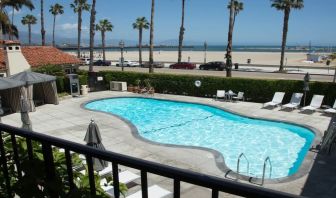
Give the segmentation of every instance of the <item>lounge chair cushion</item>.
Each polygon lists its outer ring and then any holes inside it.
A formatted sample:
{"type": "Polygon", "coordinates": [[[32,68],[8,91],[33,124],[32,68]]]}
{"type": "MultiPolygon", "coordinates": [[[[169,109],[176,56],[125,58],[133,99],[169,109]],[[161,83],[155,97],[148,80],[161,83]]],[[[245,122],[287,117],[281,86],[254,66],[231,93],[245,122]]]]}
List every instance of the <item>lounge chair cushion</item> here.
{"type": "Polygon", "coordinates": [[[330,113],[336,113],[336,109],[330,108],[328,109],[327,109],[323,112],[330,113]]]}

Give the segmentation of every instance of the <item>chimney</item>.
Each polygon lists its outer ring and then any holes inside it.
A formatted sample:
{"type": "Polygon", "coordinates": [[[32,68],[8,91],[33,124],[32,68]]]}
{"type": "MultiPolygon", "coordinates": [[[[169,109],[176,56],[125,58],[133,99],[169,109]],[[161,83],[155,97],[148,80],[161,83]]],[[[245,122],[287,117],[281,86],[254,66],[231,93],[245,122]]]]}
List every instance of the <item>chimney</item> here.
{"type": "Polygon", "coordinates": [[[30,70],[31,67],[24,56],[23,55],[21,50],[21,46],[19,41],[14,41],[8,40],[10,41],[2,41],[3,46],[5,55],[5,58],[7,70],[7,76],[10,76],[19,73],[23,71],[30,70]]]}

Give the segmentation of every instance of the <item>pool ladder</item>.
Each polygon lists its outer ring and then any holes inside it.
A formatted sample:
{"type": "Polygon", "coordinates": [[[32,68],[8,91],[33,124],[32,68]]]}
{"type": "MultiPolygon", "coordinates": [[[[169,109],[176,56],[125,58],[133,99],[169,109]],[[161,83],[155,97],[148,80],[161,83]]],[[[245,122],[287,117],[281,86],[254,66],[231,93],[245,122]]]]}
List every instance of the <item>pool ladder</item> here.
{"type": "MultiPolygon", "coordinates": [[[[264,184],[265,177],[267,165],[269,165],[269,178],[271,178],[272,170],[272,165],[269,155],[264,161],[263,169],[263,173],[261,182],[261,186],[265,185],[264,184]]],[[[237,163],[237,172],[236,181],[240,180],[239,179],[240,169],[240,162],[242,158],[243,157],[247,162],[247,176],[249,173],[249,161],[245,154],[243,153],[241,153],[238,158],[237,163]]]]}
{"type": "Polygon", "coordinates": [[[236,181],[240,180],[239,179],[240,167],[240,161],[243,156],[244,158],[247,162],[247,176],[249,173],[249,161],[247,157],[246,157],[244,153],[241,153],[238,158],[237,163],[237,174],[236,181]]]}
{"type": "Polygon", "coordinates": [[[269,156],[265,159],[263,167],[263,173],[262,177],[261,186],[265,185],[264,184],[265,174],[267,166],[267,161],[269,165],[269,178],[271,178],[272,168],[272,164],[269,156]]]}

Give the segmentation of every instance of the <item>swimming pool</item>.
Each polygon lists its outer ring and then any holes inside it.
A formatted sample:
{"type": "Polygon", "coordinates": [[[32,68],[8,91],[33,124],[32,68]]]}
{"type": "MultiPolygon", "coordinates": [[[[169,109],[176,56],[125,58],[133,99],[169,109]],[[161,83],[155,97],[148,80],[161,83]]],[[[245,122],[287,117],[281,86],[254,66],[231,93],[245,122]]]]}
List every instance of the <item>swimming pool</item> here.
{"type": "Polygon", "coordinates": [[[215,107],[199,104],[144,98],[113,98],[94,101],[86,104],[85,108],[114,114],[123,118],[131,122],[137,128],[139,135],[148,140],[159,143],[176,145],[201,147],[218,151],[224,158],[226,166],[234,171],[236,170],[238,156],[243,152],[250,162],[249,171],[243,170],[247,162],[243,159],[241,163],[242,170],[241,174],[259,178],[262,176],[263,165],[266,158],[270,157],[272,165],[271,179],[281,178],[293,175],[298,171],[314,139],[315,135],[311,130],[300,126],[281,122],[268,121],[259,119],[254,119],[234,114],[215,107]]]}

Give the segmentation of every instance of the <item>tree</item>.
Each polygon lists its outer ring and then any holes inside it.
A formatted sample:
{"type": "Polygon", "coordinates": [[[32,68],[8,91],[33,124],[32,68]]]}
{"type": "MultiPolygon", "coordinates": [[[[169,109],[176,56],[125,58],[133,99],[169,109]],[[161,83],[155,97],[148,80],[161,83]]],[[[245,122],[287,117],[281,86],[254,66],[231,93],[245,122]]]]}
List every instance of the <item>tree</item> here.
{"type": "Polygon", "coordinates": [[[112,31],[113,27],[113,26],[110,21],[106,20],[108,19],[104,19],[99,21],[99,24],[96,24],[96,30],[101,32],[102,45],[103,53],[103,59],[104,63],[106,61],[105,48],[105,33],[108,31],[112,31]]]}
{"type": "Polygon", "coordinates": [[[154,63],[153,58],[153,52],[154,46],[153,42],[154,38],[154,20],[155,4],[155,0],[152,0],[151,3],[151,13],[150,30],[150,41],[149,58],[149,73],[153,73],[154,72],[153,61],[154,63]]]}
{"type": "Polygon", "coordinates": [[[288,25],[290,13],[292,9],[302,9],[304,6],[304,1],[302,0],[270,0],[272,1],[272,5],[270,5],[278,10],[285,12],[284,13],[283,32],[282,38],[281,55],[279,71],[282,72],[284,71],[284,60],[285,52],[287,37],[288,29],[288,25]]]}
{"type": "Polygon", "coordinates": [[[77,46],[77,57],[80,58],[81,44],[81,40],[82,22],[82,15],[83,11],[88,11],[90,10],[90,6],[87,2],[87,0],[74,0],[74,3],[69,5],[71,6],[71,7],[75,13],[78,13],[78,29],[77,46]]]}
{"type": "Polygon", "coordinates": [[[232,75],[232,43],[233,31],[235,22],[235,18],[239,12],[240,11],[243,9],[243,3],[238,0],[230,0],[228,7],[230,10],[229,25],[228,40],[226,56],[226,75],[227,77],[231,77],[232,75]]]}
{"type": "Polygon", "coordinates": [[[181,18],[182,18],[180,30],[179,35],[179,40],[178,55],[178,63],[180,63],[182,58],[182,54],[183,40],[185,28],[184,29],[184,24],[185,8],[185,0],[182,0],[182,14],[181,18]]]}
{"type": "Polygon", "coordinates": [[[139,51],[139,63],[141,66],[142,62],[142,41],[143,29],[149,29],[150,24],[149,23],[145,17],[139,17],[137,18],[135,23],[133,23],[133,29],[135,29],[139,30],[139,45],[138,43],[139,51]]]}
{"type": "Polygon", "coordinates": [[[44,0],[42,0],[40,1],[41,7],[41,14],[40,12],[41,18],[41,34],[42,42],[42,46],[45,46],[45,36],[46,32],[44,26],[44,0]]]}
{"type": "Polygon", "coordinates": [[[54,16],[53,23],[53,39],[52,43],[54,47],[55,45],[55,32],[56,16],[59,15],[60,15],[64,13],[63,6],[57,3],[53,5],[52,5],[49,10],[50,13],[54,16]]]}
{"type": "Polygon", "coordinates": [[[21,21],[23,25],[28,25],[29,41],[29,45],[31,45],[31,25],[33,25],[37,23],[37,20],[35,16],[29,14],[27,15],[24,17],[23,17],[21,21]]]}
{"type": "Polygon", "coordinates": [[[90,51],[90,60],[89,71],[92,72],[93,70],[93,56],[94,44],[95,28],[95,23],[96,9],[95,11],[96,4],[96,0],[92,0],[91,12],[90,21],[90,47],[89,45],[90,51]]]}
{"type": "Polygon", "coordinates": [[[22,8],[22,7],[26,7],[31,10],[34,9],[34,6],[31,0],[1,0],[0,3],[0,40],[2,40],[2,35],[5,34],[9,34],[11,40],[13,35],[14,36],[17,38],[18,38],[18,32],[16,27],[13,23],[14,15],[14,10],[18,10],[22,8]],[[12,7],[13,9],[12,18],[11,23],[9,17],[6,12],[5,9],[7,7],[12,7]]]}

